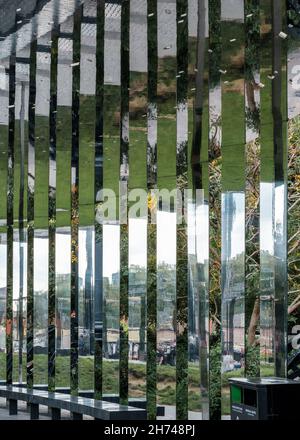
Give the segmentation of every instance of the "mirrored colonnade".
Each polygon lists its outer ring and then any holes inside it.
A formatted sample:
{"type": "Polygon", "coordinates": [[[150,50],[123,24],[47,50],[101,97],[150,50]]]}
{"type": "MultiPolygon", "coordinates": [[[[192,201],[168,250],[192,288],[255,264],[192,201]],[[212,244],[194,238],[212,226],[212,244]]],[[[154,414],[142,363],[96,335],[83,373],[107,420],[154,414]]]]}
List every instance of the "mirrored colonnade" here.
{"type": "Polygon", "coordinates": [[[149,419],[156,419],[156,405],[166,405],[169,419],[217,419],[229,413],[228,376],[288,375],[288,352],[294,350],[300,323],[299,245],[300,155],[300,5],[294,0],[56,0],[28,2],[14,0],[0,19],[0,315],[0,379],[9,383],[46,384],[49,390],[67,386],[73,394],[90,389],[99,400],[104,394],[116,394],[125,405],[131,397],[145,398],[149,419]],[[112,210],[107,209],[109,200],[117,201],[112,210]],[[144,201],[139,199],[140,189],[147,195],[144,201]]]}

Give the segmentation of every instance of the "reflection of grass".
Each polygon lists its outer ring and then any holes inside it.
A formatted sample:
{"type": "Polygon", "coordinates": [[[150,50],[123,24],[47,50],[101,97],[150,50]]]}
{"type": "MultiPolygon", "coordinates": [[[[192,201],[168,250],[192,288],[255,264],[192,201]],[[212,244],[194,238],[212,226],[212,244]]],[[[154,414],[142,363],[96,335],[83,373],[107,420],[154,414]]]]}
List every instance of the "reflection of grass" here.
{"type": "MultiPolygon", "coordinates": [[[[158,403],[166,405],[175,405],[176,397],[175,393],[176,387],[176,374],[175,367],[167,365],[161,365],[157,367],[157,393],[158,403]]],[[[146,393],[146,369],[144,364],[129,363],[129,382],[130,396],[135,397],[145,397],[146,393]]],[[[189,409],[193,411],[201,411],[201,403],[199,377],[199,369],[197,365],[189,364],[189,409]]],[[[103,366],[103,391],[106,393],[118,393],[119,379],[119,362],[104,361],[103,366]]],[[[94,385],[94,361],[93,357],[79,357],[79,388],[83,390],[86,389],[93,389],[94,385]]],[[[69,375],[70,367],[70,361],[68,357],[57,356],[56,363],[56,387],[68,387],[70,383],[69,375]]],[[[243,377],[243,370],[235,370],[222,374],[222,410],[223,414],[230,414],[230,395],[228,379],[232,377],[243,377]]],[[[34,383],[39,384],[46,383],[47,379],[47,356],[43,355],[34,355],[34,383]]],[[[4,380],[6,366],[4,353],[0,353],[0,378],[4,380]]],[[[270,365],[263,365],[261,368],[261,376],[270,376],[275,373],[270,365]]],[[[14,380],[18,380],[17,371],[17,355],[14,356],[14,380]]],[[[24,355],[23,362],[23,378],[26,378],[26,358],[24,355]]]]}
{"type": "MultiPolygon", "coordinates": [[[[175,367],[165,365],[157,366],[157,386],[158,403],[168,405],[175,405],[175,386],[176,380],[175,371],[175,367]]],[[[139,364],[129,363],[129,381],[130,395],[133,397],[145,397],[146,393],[146,369],[144,364],[139,364]]],[[[103,391],[106,393],[118,393],[119,375],[119,362],[104,361],[103,366],[103,391]]],[[[79,357],[79,388],[85,390],[94,388],[94,361],[93,357],[79,357]]],[[[199,371],[198,367],[190,364],[189,369],[189,381],[190,385],[189,402],[189,410],[200,410],[199,399],[200,388],[199,381],[199,371]]],[[[69,357],[56,356],[56,387],[68,387],[70,384],[69,374],[70,368],[70,361],[69,357]]],[[[42,384],[47,382],[47,355],[34,355],[34,384],[42,384]]],[[[0,353],[0,379],[4,381],[6,365],[5,353],[0,353]]],[[[18,375],[17,366],[18,356],[14,355],[14,380],[18,381],[18,375]]],[[[23,356],[23,380],[26,381],[26,356],[23,356]]]]}

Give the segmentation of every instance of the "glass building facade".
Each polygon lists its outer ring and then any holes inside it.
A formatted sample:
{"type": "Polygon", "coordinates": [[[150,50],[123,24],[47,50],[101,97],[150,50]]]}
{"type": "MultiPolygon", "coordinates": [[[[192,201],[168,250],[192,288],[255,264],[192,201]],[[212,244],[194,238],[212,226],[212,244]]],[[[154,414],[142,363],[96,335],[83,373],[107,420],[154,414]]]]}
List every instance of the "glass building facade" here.
{"type": "Polygon", "coordinates": [[[64,386],[74,395],[87,390],[97,399],[113,394],[125,405],[136,397],[145,401],[149,421],[157,418],[157,406],[165,406],[165,417],[178,420],[219,419],[229,414],[229,377],[273,376],[300,379],[300,371],[290,361],[300,351],[300,309],[300,5],[296,0],[71,0],[0,0],[0,380],[4,383],[22,383],[30,389],[43,383],[51,392],[64,386]]]}

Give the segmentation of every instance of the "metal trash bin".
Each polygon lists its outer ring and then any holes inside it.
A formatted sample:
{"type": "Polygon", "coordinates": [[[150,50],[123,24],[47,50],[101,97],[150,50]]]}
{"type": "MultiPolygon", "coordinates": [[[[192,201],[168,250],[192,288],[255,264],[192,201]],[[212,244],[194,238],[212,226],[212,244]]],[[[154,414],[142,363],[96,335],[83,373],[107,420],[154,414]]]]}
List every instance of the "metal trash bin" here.
{"type": "Polygon", "coordinates": [[[282,378],[272,377],[267,377],[263,378],[229,378],[230,388],[231,420],[274,420],[278,419],[291,420],[299,420],[300,394],[300,382],[298,382],[282,378]]]}

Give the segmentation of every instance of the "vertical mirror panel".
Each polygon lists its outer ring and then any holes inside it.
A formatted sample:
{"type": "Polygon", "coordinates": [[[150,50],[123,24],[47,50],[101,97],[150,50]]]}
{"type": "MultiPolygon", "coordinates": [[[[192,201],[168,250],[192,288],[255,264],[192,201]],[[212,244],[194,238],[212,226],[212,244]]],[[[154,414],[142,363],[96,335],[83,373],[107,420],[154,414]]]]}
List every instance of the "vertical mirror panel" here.
{"type": "Polygon", "coordinates": [[[147,37],[147,1],[135,0],[130,2],[130,60],[129,130],[130,148],[129,160],[130,174],[129,189],[134,196],[129,200],[129,216],[128,267],[129,271],[128,288],[129,297],[128,312],[128,335],[129,353],[128,384],[129,388],[128,392],[129,398],[139,397],[146,399],[146,363],[147,359],[146,350],[146,296],[147,239],[147,221],[146,217],[147,203],[146,196],[147,178],[146,174],[147,170],[147,90],[148,86],[147,37]]]}
{"type": "Polygon", "coordinates": [[[275,75],[272,85],[272,101],[274,125],[274,173],[275,183],[274,202],[275,206],[274,215],[274,236],[275,276],[275,350],[275,374],[279,377],[286,377],[287,367],[287,300],[288,296],[287,275],[287,174],[287,62],[287,46],[286,37],[287,33],[286,12],[286,3],[279,0],[274,0],[273,5],[272,17],[273,25],[273,68],[275,75]]]}
{"type": "Polygon", "coordinates": [[[200,203],[203,204],[203,187],[205,187],[207,198],[208,182],[208,86],[208,28],[208,4],[204,1],[198,2],[191,0],[188,3],[188,24],[189,36],[188,47],[189,51],[188,70],[188,165],[188,176],[189,188],[193,190],[192,196],[187,200],[188,206],[188,256],[189,260],[188,273],[189,287],[188,320],[189,336],[188,341],[189,379],[189,419],[207,418],[207,411],[208,373],[207,368],[208,364],[207,315],[208,285],[207,272],[205,268],[205,257],[201,259],[201,249],[206,257],[206,264],[208,259],[208,236],[204,234],[198,247],[197,239],[203,230],[208,234],[207,219],[208,211],[198,211],[197,192],[202,194],[200,203]],[[200,254],[198,260],[198,250],[200,254]]]}
{"type": "Polygon", "coordinates": [[[128,318],[129,309],[128,288],[128,222],[127,218],[128,214],[128,210],[126,204],[127,198],[126,187],[129,183],[129,157],[130,153],[129,148],[129,97],[130,75],[129,71],[130,67],[129,49],[130,41],[130,4],[129,0],[123,0],[121,3],[121,101],[120,124],[120,184],[125,190],[120,191],[119,195],[120,207],[119,215],[120,227],[120,325],[120,403],[127,405],[128,401],[128,318]]]}
{"type": "Polygon", "coordinates": [[[146,219],[137,218],[129,219],[129,322],[128,326],[129,330],[129,398],[145,398],[146,394],[146,335],[145,331],[146,317],[146,276],[147,254],[147,226],[146,219]]]}
{"type": "Polygon", "coordinates": [[[221,0],[209,1],[209,117],[209,241],[210,245],[209,264],[209,276],[210,282],[209,287],[210,309],[209,313],[210,327],[210,336],[209,345],[210,349],[209,362],[210,367],[209,384],[209,411],[210,419],[217,420],[221,418],[221,366],[220,362],[221,354],[221,323],[220,319],[221,311],[221,300],[220,296],[221,288],[221,182],[222,162],[221,139],[222,135],[221,130],[221,67],[221,0]]]}
{"type": "MultiPolygon", "coordinates": [[[[7,291],[7,239],[6,228],[7,208],[6,191],[2,191],[0,198],[0,257],[1,261],[0,282],[0,333],[0,380],[6,380],[6,313],[7,291]]],[[[8,116],[9,94],[9,80],[7,64],[2,62],[0,69],[0,153],[0,180],[2,188],[7,188],[7,152],[8,130],[8,116]]]]}
{"type": "MultiPolygon", "coordinates": [[[[103,243],[103,346],[102,391],[104,395],[113,393],[119,396],[120,356],[120,255],[120,226],[116,224],[118,212],[119,198],[120,163],[120,141],[121,89],[121,9],[120,2],[106,3],[105,12],[104,68],[103,141],[104,148],[103,155],[103,188],[108,189],[112,201],[111,210],[104,210],[103,243]]],[[[102,202],[107,202],[108,198],[104,193],[102,202]]]]}
{"type": "Polygon", "coordinates": [[[245,33],[246,37],[245,50],[245,102],[246,124],[246,149],[245,153],[246,165],[245,211],[246,218],[245,281],[245,327],[246,331],[245,352],[245,375],[256,377],[260,375],[259,360],[259,318],[260,302],[259,291],[260,261],[259,238],[260,234],[259,225],[259,216],[260,196],[259,192],[260,176],[260,82],[260,74],[259,70],[260,62],[260,12],[258,0],[252,0],[245,3],[245,33]]]}
{"type": "Polygon", "coordinates": [[[222,195],[222,368],[223,394],[222,409],[224,414],[230,414],[229,403],[228,388],[225,381],[227,377],[238,376],[243,376],[244,370],[244,345],[245,333],[244,310],[245,270],[244,266],[245,252],[245,200],[244,193],[232,192],[227,192],[222,195]]]}
{"type": "Polygon", "coordinates": [[[15,59],[10,56],[8,69],[9,81],[8,116],[8,131],[7,154],[7,284],[6,307],[6,380],[8,384],[12,384],[13,378],[13,261],[14,233],[14,160],[14,156],[15,116],[15,59]]]}
{"type": "Polygon", "coordinates": [[[33,346],[34,340],[33,336],[34,330],[34,202],[35,180],[35,114],[36,92],[36,49],[37,43],[35,41],[31,43],[30,50],[29,81],[28,116],[28,158],[27,181],[27,281],[27,334],[27,388],[33,388],[33,346]]]}
{"type": "Polygon", "coordinates": [[[13,330],[13,348],[14,352],[13,369],[13,381],[21,384],[26,377],[26,317],[27,313],[26,306],[27,304],[26,287],[22,289],[22,283],[26,274],[25,270],[27,263],[27,247],[24,241],[19,242],[19,233],[14,235],[14,246],[13,250],[14,260],[14,267],[19,267],[19,271],[14,273],[13,302],[13,319],[14,323],[13,330]],[[22,297],[18,294],[22,290],[22,297]]]}
{"type": "Polygon", "coordinates": [[[260,25],[261,33],[260,38],[261,50],[264,55],[260,57],[261,61],[260,69],[261,93],[261,173],[260,196],[260,261],[261,265],[260,272],[260,352],[261,356],[260,369],[261,375],[265,376],[274,374],[274,337],[273,330],[275,325],[274,320],[275,271],[274,260],[274,244],[273,240],[274,234],[274,157],[273,153],[274,137],[274,128],[272,116],[272,83],[273,79],[272,46],[272,3],[268,0],[261,1],[260,25]]]}
{"type": "Polygon", "coordinates": [[[157,361],[158,365],[157,370],[157,391],[158,403],[166,405],[166,415],[169,420],[176,420],[176,243],[174,239],[176,236],[176,214],[165,210],[157,212],[157,361]]]}
{"type": "Polygon", "coordinates": [[[94,250],[95,254],[94,269],[94,300],[93,304],[94,308],[94,394],[95,398],[101,398],[102,390],[102,384],[103,360],[102,356],[103,352],[103,225],[99,215],[101,203],[101,191],[103,187],[103,115],[104,111],[103,107],[104,99],[104,44],[105,2],[100,0],[97,4],[97,13],[96,30],[97,34],[96,41],[96,107],[95,146],[94,169],[95,174],[94,189],[95,215],[95,231],[94,250]]]}
{"type": "Polygon", "coordinates": [[[15,155],[14,178],[14,211],[15,215],[14,244],[13,258],[14,264],[13,282],[14,316],[14,339],[13,343],[14,351],[14,379],[21,383],[25,377],[23,377],[23,367],[26,372],[26,362],[25,358],[26,348],[26,319],[27,315],[26,308],[27,286],[27,271],[26,254],[27,256],[26,241],[25,220],[27,216],[26,208],[27,202],[27,185],[25,185],[25,173],[27,176],[27,149],[28,127],[29,57],[30,49],[18,50],[16,54],[15,99],[15,128],[14,147],[15,155]]]}
{"type": "Polygon", "coordinates": [[[260,330],[261,374],[266,375],[266,371],[270,375],[274,374],[273,353],[273,331],[274,321],[273,312],[274,284],[274,266],[273,219],[274,205],[273,198],[274,186],[272,182],[262,182],[260,186],[260,201],[261,205],[260,212],[260,245],[261,259],[260,292],[261,292],[260,305],[261,310],[260,315],[260,330]]]}
{"type": "Polygon", "coordinates": [[[200,374],[200,358],[199,353],[200,345],[200,341],[199,337],[200,333],[199,323],[200,323],[199,315],[201,306],[199,302],[200,298],[198,291],[200,285],[198,281],[198,269],[196,249],[196,207],[192,200],[188,200],[188,256],[189,260],[188,271],[188,314],[189,329],[188,346],[188,360],[189,364],[188,369],[189,376],[188,391],[188,409],[193,411],[192,415],[189,411],[189,418],[192,419],[196,418],[197,413],[201,411],[201,399],[199,390],[200,374]]]}
{"type": "Polygon", "coordinates": [[[119,307],[120,293],[120,229],[119,225],[103,225],[103,292],[105,300],[104,304],[103,341],[104,346],[103,357],[103,394],[114,394],[118,396],[119,390],[119,358],[120,354],[119,325],[119,315],[120,305],[119,307]]]}
{"type": "Polygon", "coordinates": [[[242,376],[244,372],[244,363],[245,349],[244,344],[245,322],[245,312],[244,307],[245,299],[244,270],[245,248],[245,218],[244,214],[245,166],[245,110],[244,91],[245,87],[244,76],[245,44],[244,13],[244,0],[235,3],[225,0],[221,5],[221,19],[222,54],[221,61],[222,107],[222,197],[221,208],[222,212],[221,221],[222,226],[221,241],[221,259],[222,325],[222,413],[226,415],[230,414],[230,392],[227,379],[231,376],[234,370],[236,376],[242,376]]]}
{"type": "Polygon", "coordinates": [[[3,265],[4,270],[1,271],[0,282],[0,289],[1,294],[0,303],[0,333],[0,380],[5,382],[6,378],[6,323],[5,319],[6,315],[6,269],[5,271],[6,265],[6,254],[7,250],[6,241],[6,234],[2,232],[0,236],[1,240],[0,245],[0,260],[3,265]]]}
{"type": "Polygon", "coordinates": [[[79,315],[78,317],[79,309],[79,264],[78,260],[79,252],[79,183],[80,179],[79,172],[79,141],[80,119],[80,75],[81,71],[80,67],[81,53],[81,27],[83,11],[83,4],[76,11],[74,15],[73,42],[72,82],[72,136],[71,159],[71,313],[70,317],[71,333],[71,355],[70,378],[70,384],[71,394],[76,396],[78,392],[79,379],[78,370],[79,340],[79,315]]]}
{"type": "Polygon", "coordinates": [[[299,230],[300,206],[299,202],[300,194],[298,181],[300,172],[299,167],[300,148],[299,144],[300,124],[300,103],[299,99],[300,89],[299,75],[300,71],[299,59],[300,55],[300,25],[299,18],[300,7],[296,2],[288,1],[288,32],[289,36],[288,69],[288,115],[289,121],[288,178],[288,287],[289,291],[288,298],[288,358],[287,373],[289,378],[294,379],[299,378],[299,374],[297,350],[299,349],[299,334],[300,316],[299,312],[300,300],[300,293],[299,270],[300,266],[299,245],[299,230]]]}
{"type": "MultiPolygon", "coordinates": [[[[209,386],[209,299],[208,295],[209,289],[209,284],[208,280],[209,272],[209,215],[208,200],[203,197],[196,198],[195,213],[195,224],[196,232],[195,236],[196,242],[196,256],[195,254],[196,270],[195,278],[199,293],[199,315],[198,328],[200,371],[200,392],[202,416],[202,420],[208,420],[209,416],[209,402],[208,398],[209,386]]],[[[199,418],[197,413],[195,418],[199,418]]]]}
{"type": "Polygon", "coordinates": [[[34,265],[34,282],[33,286],[34,292],[34,335],[33,333],[34,353],[33,362],[34,368],[33,381],[34,385],[39,384],[48,384],[48,235],[46,230],[42,229],[35,229],[34,244],[33,244],[35,252],[34,265]]]}
{"type": "Polygon", "coordinates": [[[56,337],[55,333],[56,321],[56,285],[55,274],[56,270],[55,266],[56,258],[56,236],[56,198],[57,176],[56,170],[57,168],[57,114],[57,77],[58,55],[58,38],[57,31],[53,30],[51,37],[51,55],[50,88],[49,123],[49,170],[48,193],[48,222],[49,244],[49,272],[48,279],[49,283],[48,290],[48,389],[55,392],[56,345],[56,337]]]}
{"type": "Polygon", "coordinates": [[[79,388],[82,390],[93,390],[94,386],[94,348],[93,343],[94,339],[93,300],[93,286],[94,282],[93,278],[94,268],[94,251],[93,247],[94,239],[94,232],[93,227],[89,226],[81,227],[79,231],[79,244],[80,248],[79,263],[79,388]]]}
{"type": "Polygon", "coordinates": [[[152,191],[157,187],[157,90],[158,68],[157,25],[158,21],[157,12],[157,4],[156,0],[148,0],[147,5],[147,17],[148,49],[147,53],[148,63],[148,97],[147,120],[147,198],[148,205],[147,226],[147,287],[146,305],[147,347],[146,386],[147,416],[148,420],[155,420],[157,413],[157,392],[156,388],[157,374],[157,366],[156,362],[157,352],[157,336],[156,332],[157,318],[156,308],[157,298],[157,235],[156,222],[154,221],[157,210],[157,206],[152,191]]]}
{"type": "Polygon", "coordinates": [[[79,196],[79,312],[79,390],[94,390],[94,312],[93,308],[94,300],[94,281],[93,277],[94,271],[94,178],[95,142],[95,119],[96,103],[95,99],[96,85],[96,28],[97,10],[95,1],[89,1],[84,4],[81,28],[80,87],[79,159],[79,173],[80,177],[79,196]]]}
{"type": "Polygon", "coordinates": [[[51,33],[37,40],[36,79],[35,127],[35,172],[36,170],[35,183],[36,187],[35,194],[35,216],[34,247],[35,251],[34,256],[34,355],[33,364],[37,366],[34,371],[34,384],[48,384],[48,264],[49,260],[48,217],[48,187],[49,165],[49,134],[50,126],[49,121],[50,99],[51,47],[51,33]]]}
{"type": "Polygon", "coordinates": [[[71,246],[70,227],[60,227],[56,229],[56,241],[55,245],[56,251],[56,333],[56,357],[55,380],[56,387],[70,387],[70,382],[69,372],[70,370],[70,280],[70,267],[71,255],[70,250],[71,246]]]}
{"type": "Polygon", "coordinates": [[[56,387],[70,387],[70,306],[70,297],[71,277],[70,273],[71,263],[71,245],[70,212],[71,201],[70,186],[71,175],[72,115],[72,77],[73,45],[72,41],[73,23],[72,17],[61,25],[58,41],[57,66],[57,102],[56,125],[56,213],[55,262],[56,304],[55,308],[56,318],[56,350],[55,383],[56,387]]]}
{"type": "Polygon", "coordinates": [[[177,239],[176,284],[176,368],[176,419],[180,420],[184,420],[188,418],[188,245],[187,214],[187,209],[188,203],[186,191],[188,187],[188,78],[188,2],[185,0],[177,0],[177,7],[177,80],[177,134],[176,157],[176,185],[182,205],[181,207],[177,206],[177,228],[176,235],[177,239]]]}
{"type": "Polygon", "coordinates": [[[177,45],[177,13],[176,2],[163,1],[159,0],[157,6],[157,36],[158,58],[157,103],[158,120],[157,125],[157,181],[159,190],[165,190],[166,197],[162,197],[158,202],[159,212],[157,212],[157,347],[157,402],[168,406],[168,419],[176,419],[176,331],[177,327],[176,304],[176,215],[174,211],[174,190],[176,186],[176,149],[177,127],[176,121],[177,111],[176,93],[177,89],[177,45]]]}

